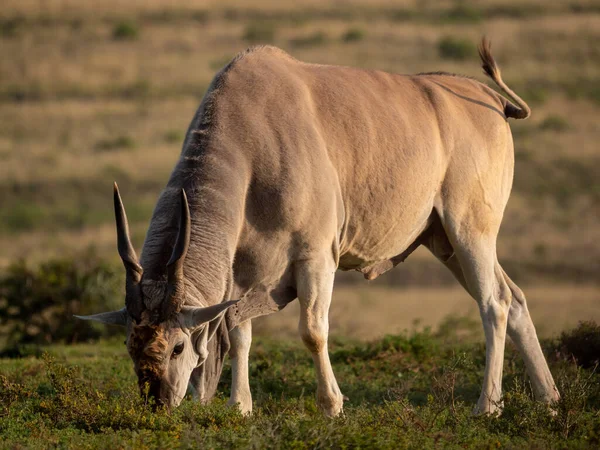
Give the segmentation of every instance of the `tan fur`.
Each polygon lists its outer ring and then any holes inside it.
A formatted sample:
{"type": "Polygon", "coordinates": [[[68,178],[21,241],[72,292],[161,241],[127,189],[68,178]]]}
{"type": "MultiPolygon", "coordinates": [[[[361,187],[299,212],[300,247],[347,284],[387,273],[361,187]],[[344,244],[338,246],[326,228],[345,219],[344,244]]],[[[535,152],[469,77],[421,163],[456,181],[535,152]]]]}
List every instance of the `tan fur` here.
{"type": "Polygon", "coordinates": [[[531,115],[531,111],[528,105],[505,84],[501,77],[501,72],[492,55],[491,50],[491,43],[488,39],[483,38],[478,48],[480,57],[482,61],[482,67],[485,73],[510,97],[518,104],[518,107],[506,101],[505,110],[506,116],[518,119],[526,119],[531,115]]]}

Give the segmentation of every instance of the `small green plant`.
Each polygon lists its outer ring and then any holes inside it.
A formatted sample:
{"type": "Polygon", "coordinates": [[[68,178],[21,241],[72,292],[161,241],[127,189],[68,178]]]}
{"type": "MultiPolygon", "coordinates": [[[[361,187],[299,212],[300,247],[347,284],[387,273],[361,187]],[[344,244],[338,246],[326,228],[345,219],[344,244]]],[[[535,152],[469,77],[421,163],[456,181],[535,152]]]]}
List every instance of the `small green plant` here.
{"type": "Polygon", "coordinates": [[[549,115],[540,123],[539,127],[541,130],[548,131],[562,132],[570,129],[570,125],[566,119],[560,116],[556,115],[549,115]]]}
{"type": "Polygon", "coordinates": [[[437,46],[440,57],[444,59],[461,60],[465,60],[473,57],[476,55],[475,46],[469,39],[457,38],[447,36],[441,38],[438,42],[437,46]]]}
{"type": "Polygon", "coordinates": [[[8,415],[11,405],[15,403],[31,396],[32,394],[24,385],[11,381],[5,375],[0,375],[0,417],[8,415]]]}
{"type": "Polygon", "coordinates": [[[106,152],[125,149],[132,149],[136,148],[136,144],[134,139],[129,136],[123,135],[113,138],[105,139],[100,141],[96,143],[95,149],[100,152],[106,152]]]}
{"type": "Polygon", "coordinates": [[[308,35],[296,38],[290,40],[290,44],[296,47],[312,47],[325,44],[328,40],[327,36],[324,32],[320,31],[315,32],[308,35]]]}
{"type": "Polygon", "coordinates": [[[537,85],[528,85],[519,91],[523,99],[527,102],[535,105],[539,105],[544,104],[548,100],[549,94],[547,89],[541,86],[537,85]]]}
{"type": "Polygon", "coordinates": [[[350,28],[341,37],[342,41],[347,43],[360,41],[364,39],[366,35],[365,31],[359,28],[350,28]]]}
{"type": "Polygon", "coordinates": [[[479,22],[483,19],[483,15],[480,9],[478,9],[475,7],[461,2],[457,5],[450,9],[445,17],[446,21],[454,22],[471,23],[475,23],[479,22]]]}
{"type": "Polygon", "coordinates": [[[500,4],[488,7],[485,12],[486,17],[491,18],[506,17],[516,19],[522,19],[544,15],[547,10],[543,4],[539,4],[522,2],[516,2],[513,4],[508,4],[504,5],[500,4]]]}
{"type": "Polygon", "coordinates": [[[184,133],[179,130],[170,130],[165,133],[163,137],[164,141],[171,144],[175,143],[179,143],[182,142],[185,136],[184,133]]]}
{"type": "Polygon", "coordinates": [[[140,32],[139,27],[137,23],[129,20],[124,20],[115,24],[112,31],[112,35],[113,39],[118,40],[134,40],[138,38],[140,32]]]}
{"type": "Polygon", "coordinates": [[[31,230],[35,228],[37,223],[44,218],[44,213],[36,204],[23,202],[15,205],[13,207],[0,210],[0,229],[11,232],[21,232],[31,230]]]}
{"type": "Polygon", "coordinates": [[[0,37],[14,37],[19,33],[26,21],[24,17],[19,16],[8,18],[0,19],[0,37]]]}
{"type": "Polygon", "coordinates": [[[256,22],[247,26],[244,32],[243,37],[244,40],[250,43],[271,43],[274,41],[276,33],[276,28],[272,23],[268,22],[256,22]]]}
{"type": "Polygon", "coordinates": [[[541,242],[539,242],[534,245],[533,249],[533,253],[536,258],[543,258],[547,257],[548,253],[548,249],[545,243],[541,242]]]}
{"type": "Polygon", "coordinates": [[[562,333],[558,341],[557,349],[560,355],[567,359],[574,359],[578,365],[587,368],[591,368],[600,364],[600,326],[593,321],[580,322],[576,328],[562,333]]]}
{"type": "Polygon", "coordinates": [[[114,94],[129,99],[145,99],[150,96],[152,89],[150,81],[143,78],[141,78],[131,83],[123,86],[116,87],[114,94]]]}

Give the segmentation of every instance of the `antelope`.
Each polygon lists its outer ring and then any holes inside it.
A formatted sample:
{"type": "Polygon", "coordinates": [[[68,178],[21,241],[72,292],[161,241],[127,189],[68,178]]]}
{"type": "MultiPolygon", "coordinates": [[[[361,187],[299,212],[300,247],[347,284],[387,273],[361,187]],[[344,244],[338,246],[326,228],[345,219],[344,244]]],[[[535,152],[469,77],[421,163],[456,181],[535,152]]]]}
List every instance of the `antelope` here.
{"type": "Polygon", "coordinates": [[[118,250],[126,271],[125,308],[82,318],[127,326],[127,344],[142,390],[144,386],[160,405],[178,406],[190,383],[200,400],[208,401],[214,394],[226,352],[232,363],[232,388],[229,403],[247,414],[253,409],[247,371],[252,318],[278,311],[297,298],[300,305],[299,332],[314,361],[317,379],[317,404],[327,417],[341,413],[344,399],[333,372],[328,352],[328,314],[336,270],[359,270],[369,280],[396,266],[421,244],[430,250],[452,273],[479,306],[486,341],[486,361],[483,387],[474,413],[493,413],[501,407],[503,356],[507,332],[522,355],[537,399],[550,403],[560,398],[536,335],[523,292],[504,271],[497,259],[496,240],[513,181],[514,149],[508,118],[525,119],[531,115],[529,106],[505,84],[485,37],[479,47],[483,70],[509,99],[472,78],[440,72],[404,75],[348,67],[303,63],[271,45],[251,48],[238,55],[215,76],[188,129],[180,157],[154,211],[139,260],[130,240],[126,215],[116,184],[114,191],[118,250]]]}

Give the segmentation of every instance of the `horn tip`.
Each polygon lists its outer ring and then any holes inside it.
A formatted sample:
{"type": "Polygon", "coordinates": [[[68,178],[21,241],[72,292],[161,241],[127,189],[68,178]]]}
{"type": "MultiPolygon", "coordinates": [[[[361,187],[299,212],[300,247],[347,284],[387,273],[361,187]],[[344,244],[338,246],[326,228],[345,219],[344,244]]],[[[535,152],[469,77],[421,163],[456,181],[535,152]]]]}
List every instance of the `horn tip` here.
{"type": "Polygon", "coordinates": [[[120,199],[120,194],[117,182],[115,180],[113,183],[113,192],[115,199],[120,199]]]}

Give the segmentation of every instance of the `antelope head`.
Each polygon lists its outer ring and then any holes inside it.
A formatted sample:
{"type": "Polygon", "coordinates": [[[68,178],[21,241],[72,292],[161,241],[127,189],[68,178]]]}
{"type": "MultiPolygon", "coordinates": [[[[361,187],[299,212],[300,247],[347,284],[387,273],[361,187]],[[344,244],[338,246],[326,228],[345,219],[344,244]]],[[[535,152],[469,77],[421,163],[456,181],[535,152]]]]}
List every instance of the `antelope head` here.
{"type": "Polygon", "coordinates": [[[185,395],[192,371],[203,364],[208,356],[208,344],[221,324],[225,311],[237,301],[228,301],[208,307],[186,306],[200,303],[194,296],[194,292],[188,292],[184,280],[184,262],[190,242],[190,211],[185,191],[181,190],[178,234],[172,254],[165,268],[165,277],[160,280],[147,280],[131,242],[126,214],[116,183],[114,187],[114,202],[116,221],[118,250],[126,271],[125,307],[121,310],[102,313],[89,316],[75,316],[81,319],[98,321],[108,324],[127,326],[127,349],[133,361],[141,393],[154,397],[156,404],[171,407],[178,406],[185,395]]]}

